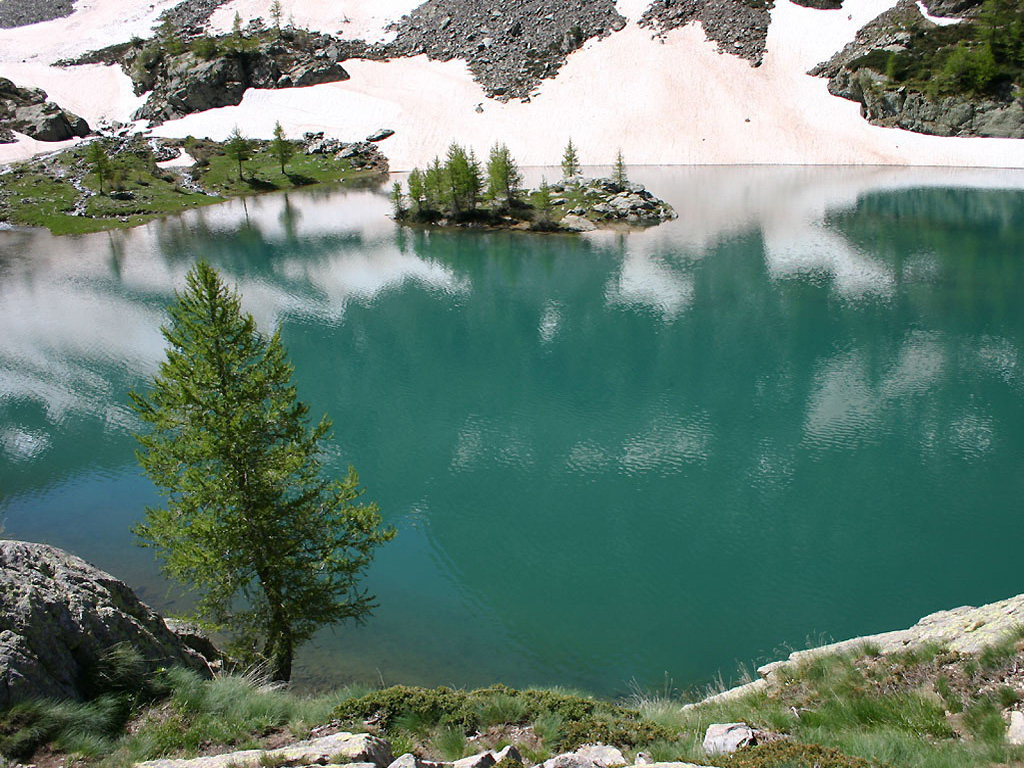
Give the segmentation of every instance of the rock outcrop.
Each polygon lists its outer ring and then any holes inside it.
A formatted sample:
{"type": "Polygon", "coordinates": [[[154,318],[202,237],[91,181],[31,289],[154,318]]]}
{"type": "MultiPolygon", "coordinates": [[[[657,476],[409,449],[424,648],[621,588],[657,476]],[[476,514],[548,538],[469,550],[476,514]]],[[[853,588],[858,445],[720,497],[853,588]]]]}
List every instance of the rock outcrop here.
{"type": "Polygon", "coordinates": [[[672,206],[656,197],[641,185],[627,182],[621,183],[609,178],[594,178],[575,177],[550,184],[553,205],[563,208],[566,215],[562,224],[578,224],[579,219],[591,222],[595,226],[619,223],[641,226],[655,224],[676,218],[677,214],[672,206]]]}
{"type": "Polygon", "coordinates": [[[1024,594],[979,607],[967,606],[937,612],[924,617],[910,628],[854,638],[809,649],[794,652],[786,659],[765,664],[757,669],[758,679],[713,695],[697,703],[684,705],[684,710],[710,703],[732,700],[751,693],[768,689],[783,676],[778,675],[791,666],[818,657],[856,651],[867,646],[884,655],[915,649],[932,643],[962,654],[980,653],[986,648],[997,644],[1024,624],[1024,594]]]}
{"type": "Polygon", "coordinates": [[[347,160],[352,168],[386,174],[389,170],[388,158],[382,153],[377,145],[368,138],[364,141],[347,143],[335,138],[325,137],[323,132],[307,132],[303,138],[303,150],[306,155],[332,155],[339,160],[347,160]]]}
{"type": "MultiPolygon", "coordinates": [[[[902,0],[897,5],[877,17],[860,30],[853,41],[829,60],[812,69],[810,74],[829,78],[829,93],[861,103],[861,114],[872,124],[939,136],[1017,138],[1024,138],[1024,105],[1009,92],[1002,98],[972,94],[938,95],[896,82],[888,71],[887,63],[891,55],[909,51],[921,35],[938,27],[922,14],[916,0],[902,0]]],[[[953,15],[975,9],[979,0],[960,0],[956,2],[932,1],[928,12],[953,15]]]]}
{"type": "Polygon", "coordinates": [[[554,76],[569,54],[593,37],[603,37],[624,27],[627,20],[617,12],[614,0],[506,0],[498,5],[488,0],[428,0],[392,26],[396,36],[388,51],[393,55],[426,55],[437,60],[461,59],[466,61],[475,78],[489,95],[503,101],[513,98],[527,98],[542,79],[554,76]]]}
{"type": "Polygon", "coordinates": [[[210,37],[179,53],[155,43],[128,49],[121,58],[122,66],[132,79],[135,92],[140,95],[149,92],[146,102],[133,117],[157,123],[208,109],[239,104],[248,88],[271,89],[306,86],[345,80],[350,77],[338,61],[348,57],[347,46],[331,36],[283,29],[281,35],[253,40],[251,46],[231,47],[232,43],[210,37]]]}
{"type": "Polygon", "coordinates": [[[379,738],[363,733],[340,732],[296,743],[289,746],[271,750],[261,750],[255,749],[188,759],[161,759],[138,763],[135,768],[258,768],[269,765],[286,766],[301,766],[324,765],[329,763],[364,764],[378,768],[386,768],[392,761],[392,750],[389,743],[379,738]]]}
{"type": "Polygon", "coordinates": [[[15,141],[13,130],[40,141],[60,141],[87,135],[91,131],[85,120],[49,101],[45,92],[39,89],[21,88],[8,79],[0,78],[0,143],[15,141]]]}
{"type": "Polygon", "coordinates": [[[756,66],[761,63],[765,52],[768,27],[773,0],[654,0],[640,19],[640,25],[650,27],[661,33],[683,26],[695,20],[700,23],[708,39],[716,42],[720,51],[746,59],[756,66]]]}
{"type": "Polygon", "coordinates": [[[107,650],[126,644],[139,653],[150,670],[179,664],[208,676],[210,672],[208,661],[170,630],[161,617],[140,601],[126,584],[67,552],[47,545],[14,541],[0,541],[0,709],[29,698],[64,698],[83,700],[90,695],[90,677],[107,650]]]}

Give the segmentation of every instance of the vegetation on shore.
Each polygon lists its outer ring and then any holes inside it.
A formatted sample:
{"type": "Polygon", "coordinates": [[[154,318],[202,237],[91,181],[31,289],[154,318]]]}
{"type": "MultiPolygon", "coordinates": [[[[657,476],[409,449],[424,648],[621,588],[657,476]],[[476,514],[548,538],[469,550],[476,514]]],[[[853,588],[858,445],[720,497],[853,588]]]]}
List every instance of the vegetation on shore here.
{"type": "Polygon", "coordinates": [[[0,221],[20,226],[45,227],[55,234],[76,234],[136,226],[156,218],[241,196],[324,183],[345,182],[381,176],[379,170],[355,166],[350,159],[338,159],[328,154],[304,154],[299,143],[279,137],[269,141],[247,139],[240,135],[226,142],[189,138],[182,140],[149,140],[138,136],[126,139],[97,139],[54,154],[16,164],[0,175],[0,221]],[[173,156],[182,150],[197,160],[193,167],[161,168],[156,163],[166,155],[173,156]],[[244,143],[240,160],[238,138],[244,143]]]}
{"type": "Polygon", "coordinates": [[[850,63],[851,70],[867,68],[886,76],[888,89],[904,87],[937,98],[960,95],[974,97],[983,96],[1008,99],[1014,96],[1024,84],[1024,5],[1014,0],[984,0],[973,16],[957,24],[916,28],[908,32],[909,38],[902,47],[879,48],[850,63]]]}
{"type": "Polygon", "coordinates": [[[501,685],[474,691],[396,686],[379,690],[351,687],[320,696],[298,696],[245,677],[222,676],[208,682],[182,670],[170,670],[154,682],[134,678],[130,652],[121,654],[106,671],[98,698],[86,704],[25,703],[0,714],[0,754],[11,760],[29,760],[42,745],[88,764],[117,768],[139,760],[254,747],[307,736],[313,726],[332,722],[347,730],[371,731],[391,741],[396,755],[408,751],[427,758],[449,760],[514,743],[527,761],[536,762],[584,743],[603,742],[621,747],[629,761],[642,751],[655,761],[685,761],[728,768],[951,768],[1016,764],[1024,759],[1024,748],[1006,743],[1005,711],[1020,708],[1024,689],[1024,633],[1017,632],[979,654],[959,654],[932,644],[885,656],[866,644],[859,652],[813,657],[789,666],[765,690],[684,709],[681,696],[637,694],[617,704],[562,690],[515,690],[501,685]],[[743,721],[783,738],[725,756],[708,757],[700,745],[710,723],[743,721]]]}

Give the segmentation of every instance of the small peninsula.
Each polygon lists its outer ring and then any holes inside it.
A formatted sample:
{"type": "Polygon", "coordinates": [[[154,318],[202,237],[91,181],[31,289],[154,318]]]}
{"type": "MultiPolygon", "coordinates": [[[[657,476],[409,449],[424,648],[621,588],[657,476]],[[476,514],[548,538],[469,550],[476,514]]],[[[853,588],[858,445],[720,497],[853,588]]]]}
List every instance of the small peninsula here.
{"type": "MultiPolygon", "coordinates": [[[[98,138],[0,170],[0,225],[44,227],[56,235],[77,234],[136,226],[159,217],[245,195],[303,187],[314,184],[378,181],[388,174],[388,160],[372,141],[345,142],[309,132],[302,141],[287,140],[279,126],[272,141],[248,139],[237,130],[223,142],[195,138],[175,139],[146,138],[140,134],[98,138]]],[[[382,131],[368,139],[379,140],[390,133],[382,131]]]]}
{"type": "Polygon", "coordinates": [[[495,143],[483,168],[472,152],[453,142],[443,162],[437,156],[424,171],[417,168],[410,172],[404,190],[400,182],[395,182],[392,189],[395,221],[403,224],[449,228],[483,228],[575,233],[603,228],[630,228],[651,226],[676,217],[673,207],[642,187],[629,181],[624,160],[620,151],[609,177],[589,178],[582,175],[575,147],[570,139],[561,164],[564,178],[549,185],[545,178],[536,190],[522,187],[522,176],[506,145],[495,143]]]}

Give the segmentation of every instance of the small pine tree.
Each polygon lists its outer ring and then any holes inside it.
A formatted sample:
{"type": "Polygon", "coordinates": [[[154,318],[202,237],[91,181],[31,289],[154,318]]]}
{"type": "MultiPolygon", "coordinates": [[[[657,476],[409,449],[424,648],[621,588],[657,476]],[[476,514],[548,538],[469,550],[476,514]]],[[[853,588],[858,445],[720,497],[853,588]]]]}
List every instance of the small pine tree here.
{"type": "Polygon", "coordinates": [[[621,150],[618,150],[612,173],[612,180],[617,184],[624,187],[628,182],[627,170],[621,150]]]}
{"type": "Polygon", "coordinates": [[[563,175],[566,179],[579,175],[580,171],[580,166],[575,145],[570,138],[564,152],[561,166],[563,171],[563,175]]]}
{"type": "Polygon", "coordinates": [[[240,15],[237,11],[234,16],[232,27],[232,34],[236,39],[240,39],[242,36],[242,20],[240,15]]]}
{"type": "Polygon", "coordinates": [[[487,181],[487,198],[493,201],[497,201],[506,208],[512,208],[521,190],[522,176],[506,145],[496,143],[491,149],[486,169],[487,181]]]}
{"type": "Polygon", "coordinates": [[[422,213],[424,204],[426,200],[424,177],[419,168],[414,168],[409,174],[407,181],[408,194],[411,201],[417,214],[422,213]]]}
{"type": "Polygon", "coordinates": [[[435,157],[424,173],[424,184],[425,202],[428,208],[436,211],[445,208],[448,197],[448,186],[444,169],[439,158],[435,157]]]}
{"type": "Polygon", "coordinates": [[[97,178],[100,194],[104,194],[104,181],[109,178],[111,167],[110,159],[105,148],[99,139],[90,143],[86,151],[86,161],[93,173],[95,173],[97,178]]]}
{"type": "Polygon", "coordinates": [[[443,173],[448,187],[447,201],[453,214],[457,216],[466,212],[471,212],[476,208],[482,188],[482,172],[472,150],[468,152],[458,144],[454,143],[449,147],[443,173]]]}
{"type": "Polygon", "coordinates": [[[404,197],[400,181],[395,181],[392,186],[391,195],[390,194],[394,215],[396,219],[402,219],[406,211],[404,204],[404,197]]]}
{"type": "Polygon", "coordinates": [[[553,207],[551,190],[545,178],[542,178],[541,186],[537,189],[534,200],[539,215],[538,220],[542,223],[549,223],[551,218],[551,214],[553,207]]]}
{"type": "Polygon", "coordinates": [[[283,128],[279,122],[276,122],[269,148],[271,155],[279,162],[281,169],[281,173],[285,174],[285,167],[288,161],[294,156],[295,150],[294,144],[286,139],[283,128]]]}
{"type": "Polygon", "coordinates": [[[242,135],[239,128],[235,126],[229,136],[224,146],[224,153],[228,158],[237,162],[238,168],[238,176],[240,182],[243,177],[243,162],[247,161],[252,158],[253,150],[251,141],[242,135]]]}
{"type": "Polygon", "coordinates": [[[259,332],[251,315],[241,313],[241,298],[203,261],[187,274],[187,288],[170,308],[170,322],[162,329],[168,348],[148,394],[132,393],[133,409],[151,431],[139,435],[139,462],[166,498],[162,508],[147,508],[145,522],[133,529],[146,545],[156,548],[166,573],[197,592],[196,618],[232,632],[236,649],[263,647],[254,655],[267,663],[273,680],[288,681],[295,650],[322,626],[368,616],[375,602],[357,583],[371,562],[374,548],[394,537],[393,529],[383,527],[376,505],[356,503],[362,491],[352,467],[343,480],[323,478],[323,443],[332,425],[326,416],[310,427],[307,406],[298,399],[279,331],[268,337],[259,332]]]}
{"type": "Polygon", "coordinates": [[[275,28],[280,33],[282,15],[283,17],[283,9],[280,0],[273,0],[270,6],[269,12],[275,28]]]}

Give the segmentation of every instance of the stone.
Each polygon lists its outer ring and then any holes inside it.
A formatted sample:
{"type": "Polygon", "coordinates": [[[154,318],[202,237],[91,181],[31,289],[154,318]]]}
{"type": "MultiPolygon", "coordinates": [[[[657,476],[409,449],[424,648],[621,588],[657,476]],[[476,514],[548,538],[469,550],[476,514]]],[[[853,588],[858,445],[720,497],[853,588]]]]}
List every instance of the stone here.
{"type": "Polygon", "coordinates": [[[575,754],[591,761],[602,768],[616,768],[619,766],[625,766],[627,762],[622,753],[617,747],[601,744],[584,745],[575,750],[575,754]]]}
{"type": "Polygon", "coordinates": [[[1010,719],[1006,734],[1006,740],[1009,745],[1016,746],[1024,745],[1024,714],[1020,711],[1015,710],[1010,712],[1010,719]]]}
{"type": "Polygon", "coordinates": [[[391,762],[391,747],[387,742],[365,733],[355,734],[346,731],[300,742],[280,749],[268,750],[253,749],[217,755],[176,759],[159,759],[136,764],[135,768],[258,768],[265,765],[324,765],[333,761],[358,763],[371,765],[375,768],[386,768],[391,762]]]}
{"type": "Polygon", "coordinates": [[[424,760],[410,753],[405,753],[389,764],[386,768],[450,768],[447,764],[424,760]]]}
{"type": "Polygon", "coordinates": [[[589,759],[573,753],[559,754],[543,763],[543,768],[600,768],[596,763],[589,759]]]}
{"type": "Polygon", "coordinates": [[[497,762],[493,754],[489,751],[457,760],[452,763],[453,768],[489,768],[497,762]]]}
{"type": "Polygon", "coordinates": [[[515,745],[509,744],[497,752],[493,751],[491,753],[494,759],[495,763],[501,762],[503,760],[508,760],[522,764],[524,763],[523,757],[515,745]]]}
{"type": "Polygon", "coordinates": [[[81,559],[49,545],[0,540],[0,627],[0,710],[24,699],[49,697],[82,700],[91,696],[89,678],[107,650],[126,643],[140,653],[150,671],[178,664],[208,677],[212,676],[207,660],[180,640],[157,613],[141,602],[127,585],[81,559]]]}
{"type": "Polygon", "coordinates": [[[366,137],[365,142],[378,142],[388,138],[395,134],[394,130],[386,128],[381,128],[366,137]]]}
{"type": "Polygon", "coordinates": [[[46,93],[40,89],[28,88],[21,88],[5,78],[0,78],[0,128],[6,135],[13,131],[19,132],[39,141],[62,141],[90,134],[90,128],[85,120],[63,109],[56,104],[46,100],[46,93]]]}
{"type": "Polygon", "coordinates": [[[710,756],[731,753],[742,747],[752,745],[757,743],[755,730],[748,725],[741,723],[712,724],[708,726],[702,745],[705,752],[710,756]]]}

